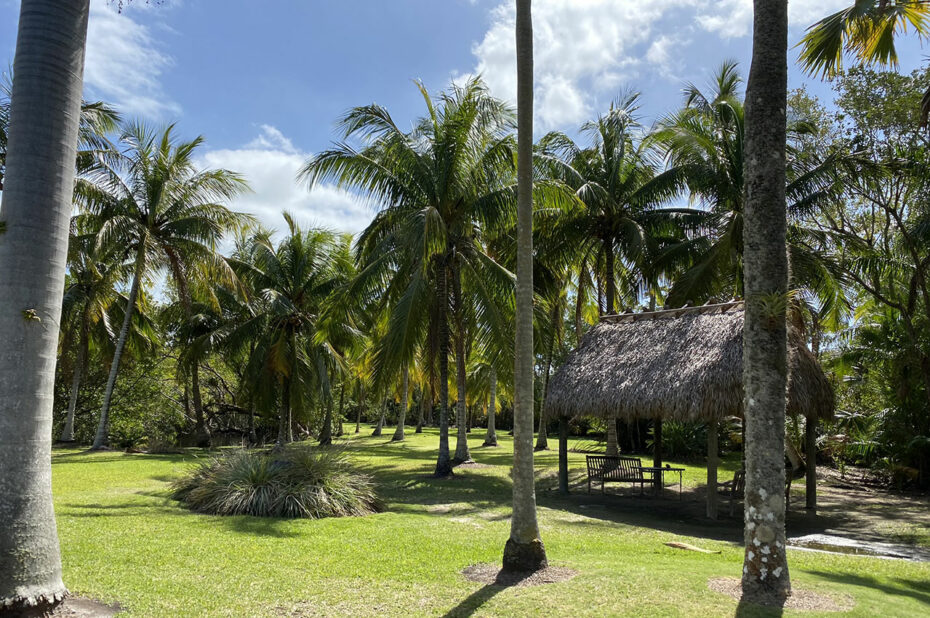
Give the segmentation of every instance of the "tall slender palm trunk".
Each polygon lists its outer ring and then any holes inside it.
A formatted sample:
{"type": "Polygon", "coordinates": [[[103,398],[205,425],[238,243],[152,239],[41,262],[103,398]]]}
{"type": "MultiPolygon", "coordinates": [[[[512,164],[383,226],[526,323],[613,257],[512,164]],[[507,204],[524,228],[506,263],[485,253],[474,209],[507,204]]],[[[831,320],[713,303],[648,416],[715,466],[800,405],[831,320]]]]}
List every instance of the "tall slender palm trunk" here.
{"type": "Polygon", "coordinates": [[[327,397],[326,406],[324,417],[322,422],[319,440],[319,445],[323,446],[332,444],[333,428],[333,413],[331,397],[327,397]]]}
{"type": "Polygon", "coordinates": [[[496,371],[493,366],[491,368],[489,401],[487,434],[484,442],[484,446],[498,446],[496,430],[496,396],[497,382],[496,371]]]}
{"type": "Polygon", "coordinates": [[[385,420],[386,411],[387,405],[387,400],[386,398],[382,401],[381,412],[378,422],[374,430],[371,435],[377,437],[381,436],[383,427],[385,420]]]}
{"type": "Polygon", "coordinates": [[[340,397],[339,410],[336,418],[333,419],[334,423],[333,431],[336,437],[341,437],[343,433],[344,408],[345,404],[345,384],[343,383],[340,393],[340,397]]]}
{"type": "Polygon", "coordinates": [[[439,451],[434,476],[440,478],[452,475],[452,463],[450,455],[448,433],[449,427],[448,388],[449,370],[448,365],[449,343],[449,333],[447,315],[448,284],[447,269],[445,265],[441,265],[439,269],[439,297],[442,303],[439,313],[439,365],[440,397],[439,424],[439,451]]]}
{"type": "MultiPolygon", "coordinates": [[[[543,386],[542,398],[540,406],[540,416],[535,451],[548,450],[547,420],[546,415],[546,400],[550,376],[556,336],[554,327],[550,337],[546,361],[543,386]]],[[[553,310],[553,318],[557,318],[557,311],[553,310]]]]}
{"type": "Polygon", "coordinates": [[[403,372],[403,391],[401,404],[401,408],[398,415],[398,419],[396,428],[391,441],[403,441],[405,437],[404,429],[405,425],[407,408],[409,403],[408,399],[409,383],[409,368],[405,365],[403,372]]]}
{"type": "Polygon", "coordinates": [[[786,246],[786,196],[787,0],[754,0],[753,56],[746,92],[744,254],[746,313],[743,334],[743,373],[746,427],[745,554],[742,582],[743,600],[754,601],[767,597],[783,598],[791,592],[785,543],[785,410],[788,367],[786,310],[787,306],[788,266],[786,246]]]}
{"type": "Polygon", "coordinates": [[[356,434],[360,433],[360,427],[362,412],[364,405],[365,395],[365,391],[364,386],[360,378],[358,381],[358,390],[359,398],[357,412],[356,425],[355,432],[356,434]]]}
{"type": "Polygon", "coordinates": [[[59,602],[67,592],[62,581],[58,538],[51,493],[51,433],[55,367],[59,333],[76,154],[89,0],[22,0],[15,56],[3,200],[0,221],[0,388],[0,584],[0,606],[13,615],[28,608],[46,608],[59,602]]]}
{"type": "Polygon", "coordinates": [[[140,287],[145,265],[144,239],[141,239],[136,258],[135,268],[122,324],[114,352],[104,396],[97,432],[91,450],[105,449],[109,443],[109,413],[121,359],[127,340],[133,314],[140,287]]]}
{"type": "Polygon", "coordinates": [[[79,342],[73,373],[71,391],[66,419],[59,441],[64,442],[74,442],[74,423],[77,403],[80,392],[80,387],[87,361],[87,354],[89,343],[89,330],[88,317],[85,309],[80,329],[79,342]]]}
{"type": "Polygon", "coordinates": [[[533,442],[533,396],[534,363],[533,340],[533,179],[532,174],[533,134],[533,41],[531,13],[531,0],[517,0],[516,29],[518,120],[518,196],[517,241],[514,424],[513,507],[510,536],[505,546],[502,567],[507,571],[535,571],[546,567],[548,563],[543,543],[540,536],[536,513],[533,442]]]}
{"type": "Polygon", "coordinates": [[[425,420],[425,409],[427,404],[426,393],[426,389],[421,387],[420,399],[418,407],[418,420],[415,431],[416,434],[422,433],[425,420]]]}
{"type": "Polygon", "coordinates": [[[453,459],[455,465],[472,461],[467,439],[468,428],[466,402],[466,385],[467,371],[465,353],[465,333],[463,315],[463,304],[460,274],[455,267],[452,272],[453,280],[453,312],[456,322],[456,332],[454,337],[457,392],[456,417],[457,431],[457,437],[455,453],[453,459]]]}
{"type": "Polygon", "coordinates": [[[614,417],[607,417],[606,456],[611,457],[615,457],[619,455],[617,424],[617,419],[614,417]]]}
{"type": "Polygon", "coordinates": [[[612,315],[616,313],[615,302],[616,297],[615,262],[613,239],[612,238],[604,240],[605,263],[605,277],[606,315],[612,315]]]}
{"type": "Polygon", "coordinates": [[[290,378],[281,378],[280,382],[281,398],[280,404],[278,433],[276,443],[276,448],[280,448],[293,441],[291,422],[290,395],[290,378]]]}

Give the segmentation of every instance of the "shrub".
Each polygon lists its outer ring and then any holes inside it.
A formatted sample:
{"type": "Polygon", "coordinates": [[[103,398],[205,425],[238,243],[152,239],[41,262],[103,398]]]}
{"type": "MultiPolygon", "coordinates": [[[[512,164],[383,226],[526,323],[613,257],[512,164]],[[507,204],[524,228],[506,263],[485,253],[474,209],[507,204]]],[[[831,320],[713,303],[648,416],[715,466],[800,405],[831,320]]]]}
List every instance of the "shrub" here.
{"type": "Polygon", "coordinates": [[[215,458],[200,465],[173,483],[173,497],[197,512],[221,515],[249,515],[266,517],[315,518],[366,515],[381,509],[371,478],[356,471],[342,450],[330,448],[322,449],[305,446],[292,446],[282,450],[261,452],[243,450],[215,458]]]}

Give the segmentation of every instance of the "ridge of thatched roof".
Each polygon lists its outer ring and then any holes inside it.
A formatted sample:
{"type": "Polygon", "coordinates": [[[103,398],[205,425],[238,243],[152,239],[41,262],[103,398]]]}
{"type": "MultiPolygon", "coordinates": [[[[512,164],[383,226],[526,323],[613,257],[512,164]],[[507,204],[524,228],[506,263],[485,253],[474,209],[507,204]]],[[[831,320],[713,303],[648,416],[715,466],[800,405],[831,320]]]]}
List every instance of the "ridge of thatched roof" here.
{"type": "MultiPolygon", "coordinates": [[[[573,417],[588,414],[632,420],[638,418],[656,418],[680,420],[719,420],[728,416],[742,416],[743,404],[742,371],[742,333],[744,314],[742,301],[712,305],[605,317],[583,337],[581,342],[550,380],[545,410],[552,415],[573,417]]],[[[788,413],[831,419],[834,407],[833,389],[815,357],[809,352],[800,337],[789,336],[789,362],[788,413]]]]}

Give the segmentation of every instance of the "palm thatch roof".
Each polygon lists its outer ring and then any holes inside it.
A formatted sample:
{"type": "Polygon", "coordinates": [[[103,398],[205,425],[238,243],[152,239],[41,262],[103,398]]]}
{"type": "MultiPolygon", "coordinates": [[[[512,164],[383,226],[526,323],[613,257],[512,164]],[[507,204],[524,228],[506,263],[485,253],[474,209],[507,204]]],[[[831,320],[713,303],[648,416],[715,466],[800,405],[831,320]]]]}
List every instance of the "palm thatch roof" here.
{"type": "MultiPolygon", "coordinates": [[[[686,420],[719,420],[728,416],[742,416],[743,404],[742,371],[742,334],[744,314],[742,301],[725,304],[606,317],[584,336],[580,344],[550,380],[546,404],[547,413],[570,417],[588,414],[632,420],[639,418],[686,420]]],[[[830,419],[834,409],[834,393],[816,358],[809,352],[799,336],[793,334],[789,339],[789,362],[788,413],[830,419]]]]}

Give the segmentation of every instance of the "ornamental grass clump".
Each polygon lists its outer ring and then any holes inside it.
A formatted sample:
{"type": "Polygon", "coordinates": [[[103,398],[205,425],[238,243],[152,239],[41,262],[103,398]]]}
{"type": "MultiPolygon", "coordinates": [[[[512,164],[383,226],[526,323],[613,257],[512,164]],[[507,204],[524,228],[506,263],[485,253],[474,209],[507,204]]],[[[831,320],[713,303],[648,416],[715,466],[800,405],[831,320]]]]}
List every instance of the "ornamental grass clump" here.
{"type": "Polygon", "coordinates": [[[356,471],[343,451],[336,449],[319,449],[303,446],[293,446],[285,449],[267,452],[239,451],[212,459],[198,466],[173,484],[173,497],[197,512],[220,515],[249,515],[266,517],[315,518],[368,515],[381,509],[371,478],[356,471]]]}

